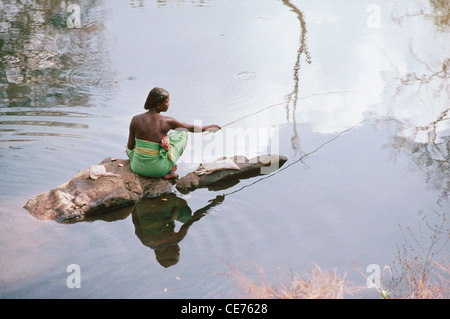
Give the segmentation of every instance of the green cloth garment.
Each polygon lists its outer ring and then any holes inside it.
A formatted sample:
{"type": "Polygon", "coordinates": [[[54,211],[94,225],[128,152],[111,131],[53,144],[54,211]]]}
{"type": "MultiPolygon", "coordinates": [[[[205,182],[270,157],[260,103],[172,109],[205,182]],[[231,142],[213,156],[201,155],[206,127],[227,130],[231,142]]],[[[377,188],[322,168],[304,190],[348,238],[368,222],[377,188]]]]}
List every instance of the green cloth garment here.
{"type": "MultiPolygon", "coordinates": [[[[139,226],[138,232],[143,236],[148,235],[157,235],[167,233],[174,233],[175,227],[174,221],[178,221],[184,224],[191,219],[192,212],[187,203],[184,199],[174,196],[166,196],[166,201],[162,201],[158,198],[144,198],[137,202],[135,206],[138,220],[136,220],[135,226],[139,226]]],[[[158,246],[155,241],[152,246],[158,246]]],[[[160,246],[162,244],[161,240],[158,240],[160,246]]],[[[158,236],[150,238],[156,239],[158,236]]],[[[174,237],[170,240],[173,241],[174,237]]]]}
{"type": "Polygon", "coordinates": [[[152,177],[162,177],[171,171],[177,160],[179,159],[187,145],[188,135],[186,131],[182,130],[175,130],[168,134],[168,138],[169,146],[168,150],[165,149],[158,143],[151,142],[135,138],[135,148],[131,150],[127,148],[126,152],[130,160],[131,170],[135,173],[143,176],[152,177]]]}

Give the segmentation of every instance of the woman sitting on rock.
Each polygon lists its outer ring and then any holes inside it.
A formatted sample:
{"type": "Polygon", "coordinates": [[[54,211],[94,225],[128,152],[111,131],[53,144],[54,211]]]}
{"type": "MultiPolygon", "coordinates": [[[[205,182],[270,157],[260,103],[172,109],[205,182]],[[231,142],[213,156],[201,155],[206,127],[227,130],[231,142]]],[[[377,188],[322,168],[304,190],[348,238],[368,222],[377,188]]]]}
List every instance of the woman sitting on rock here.
{"type": "Polygon", "coordinates": [[[182,154],[187,144],[188,135],[186,131],[193,132],[203,132],[207,130],[217,131],[221,128],[218,125],[196,126],[180,122],[170,117],[163,116],[159,113],[168,111],[169,105],[169,93],[165,90],[161,88],[155,88],[150,91],[144,106],[147,112],[134,116],[131,121],[129,129],[129,136],[126,152],[130,160],[131,170],[137,174],[150,177],[162,177],[166,179],[176,178],[179,176],[175,172],[177,168],[176,162],[182,154]],[[170,129],[175,131],[169,133],[170,129]]]}

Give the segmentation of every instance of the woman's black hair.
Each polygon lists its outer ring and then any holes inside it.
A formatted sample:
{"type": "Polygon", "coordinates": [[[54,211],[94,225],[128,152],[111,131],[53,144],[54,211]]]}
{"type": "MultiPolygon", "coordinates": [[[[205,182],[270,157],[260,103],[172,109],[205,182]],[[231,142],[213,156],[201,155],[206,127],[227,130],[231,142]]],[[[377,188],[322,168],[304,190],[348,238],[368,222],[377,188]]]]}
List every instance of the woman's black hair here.
{"type": "Polygon", "coordinates": [[[161,88],[155,87],[150,92],[147,98],[145,103],[144,108],[148,110],[155,107],[159,104],[165,102],[169,96],[169,94],[166,90],[161,88]]]}

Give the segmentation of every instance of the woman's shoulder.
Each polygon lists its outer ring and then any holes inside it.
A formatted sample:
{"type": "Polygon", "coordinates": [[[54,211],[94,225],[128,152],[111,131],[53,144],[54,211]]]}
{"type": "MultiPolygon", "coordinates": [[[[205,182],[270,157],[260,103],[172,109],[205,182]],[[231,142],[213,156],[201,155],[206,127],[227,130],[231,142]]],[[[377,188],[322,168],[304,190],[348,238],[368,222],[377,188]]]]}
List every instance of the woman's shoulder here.
{"type": "Polygon", "coordinates": [[[151,121],[155,121],[169,123],[176,121],[174,118],[160,114],[150,114],[147,112],[139,114],[133,116],[131,120],[132,123],[136,123],[144,121],[144,122],[151,121]]]}
{"type": "Polygon", "coordinates": [[[133,121],[140,118],[140,116],[141,118],[143,114],[135,114],[137,115],[133,115],[131,119],[131,121],[133,121]]]}
{"type": "Polygon", "coordinates": [[[152,117],[146,112],[143,113],[135,115],[132,117],[132,121],[137,121],[147,118],[152,117]]]}

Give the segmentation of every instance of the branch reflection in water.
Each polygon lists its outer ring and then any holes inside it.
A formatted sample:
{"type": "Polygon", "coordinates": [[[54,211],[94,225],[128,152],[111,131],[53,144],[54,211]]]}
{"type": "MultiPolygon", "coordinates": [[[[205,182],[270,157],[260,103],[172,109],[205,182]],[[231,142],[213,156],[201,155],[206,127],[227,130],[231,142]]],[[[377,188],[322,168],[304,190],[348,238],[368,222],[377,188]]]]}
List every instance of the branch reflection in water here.
{"type": "Polygon", "coordinates": [[[290,10],[296,14],[299,21],[301,30],[300,33],[300,37],[299,41],[300,45],[297,51],[297,56],[293,74],[294,86],[293,91],[287,96],[286,111],[286,118],[289,123],[290,113],[292,113],[293,128],[294,134],[291,138],[291,142],[292,148],[295,152],[295,155],[301,154],[300,147],[299,136],[297,130],[296,116],[297,108],[297,103],[299,99],[300,76],[301,62],[301,58],[302,54],[305,55],[305,59],[308,64],[311,64],[311,58],[306,39],[307,32],[306,23],[302,11],[300,10],[288,0],[283,0],[284,5],[290,8],[290,10]],[[292,112],[290,109],[290,105],[292,102],[292,112]]]}

